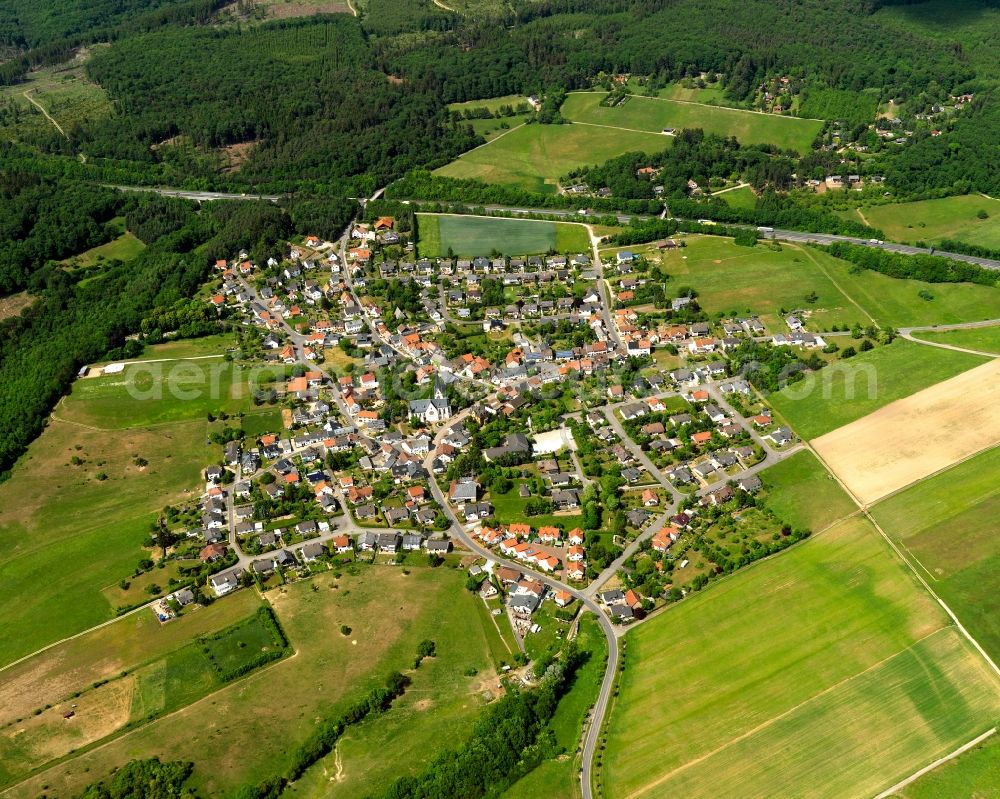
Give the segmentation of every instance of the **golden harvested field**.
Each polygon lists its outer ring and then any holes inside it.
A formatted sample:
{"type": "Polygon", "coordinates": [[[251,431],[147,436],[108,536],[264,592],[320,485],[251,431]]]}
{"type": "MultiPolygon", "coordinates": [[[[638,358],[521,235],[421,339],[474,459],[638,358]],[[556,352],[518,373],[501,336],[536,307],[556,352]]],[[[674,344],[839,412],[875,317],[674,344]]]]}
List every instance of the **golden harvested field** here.
{"type": "Polygon", "coordinates": [[[813,446],[829,467],[864,504],[869,504],[990,446],[1000,442],[1000,358],[897,401],[813,441],[813,446]]]}

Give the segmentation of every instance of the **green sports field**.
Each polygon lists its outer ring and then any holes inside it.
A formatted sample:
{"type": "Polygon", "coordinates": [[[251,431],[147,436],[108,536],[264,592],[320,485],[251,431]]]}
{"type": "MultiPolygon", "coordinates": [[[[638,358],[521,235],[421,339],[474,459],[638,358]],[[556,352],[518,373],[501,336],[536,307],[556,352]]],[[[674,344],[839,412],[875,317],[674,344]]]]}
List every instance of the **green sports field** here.
{"type": "Polygon", "coordinates": [[[420,214],[418,225],[419,236],[418,251],[423,257],[437,257],[446,255],[449,250],[456,256],[489,256],[493,251],[512,256],[517,255],[543,254],[553,250],[562,253],[575,253],[588,252],[590,248],[589,238],[585,227],[579,224],[529,220],[467,216],[420,214]]]}
{"type": "Polygon", "coordinates": [[[1000,514],[1000,448],[995,448],[916,484],[874,506],[872,515],[888,534],[899,543],[937,593],[943,598],[973,635],[995,660],[1000,660],[1000,538],[997,534],[997,519],[1000,514]]]}
{"type": "Polygon", "coordinates": [[[1000,683],[867,522],[854,517],[789,552],[752,567],[683,602],[627,634],[620,693],[611,712],[599,785],[604,798],[756,796],[841,797],[872,796],[991,727],[1000,711],[1000,683]]]}
{"type": "Polygon", "coordinates": [[[984,247],[1000,250],[1000,201],[979,195],[959,196],[912,202],[861,207],[861,212],[871,225],[882,230],[885,234],[886,239],[910,244],[921,241],[933,244],[945,238],[957,240],[984,247]],[[985,211],[988,217],[981,220],[978,216],[980,211],[985,211]]]}
{"type": "Polygon", "coordinates": [[[952,330],[948,331],[923,331],[913,334],[916,338],[929,342],[970,349],[988,353],[1000,354],[1000,326],[952,330]]]}
{"type": "Polygon", "coordinates": [[[890,345],[877,347],[847,360],[840,360],[823,370],[806,376],[805,380],[770,395],[768,401],[802,438],[812,439],[862,417],[886,405],[986,362],[986,358],[937,348],[898,339],[890,345]]]}
{"type": "Polygon", "coordinates": [[[564,118],[575,122],[659,133],[665,128],[681,129],[702,128],[706,133],[736,137],[742,144],[768,144],[805,154],[811,150],[812,142],[823,127],[823,121],[759,113],[664,99],[633,96],[624,105],[613,108],[599,106],[606,94],[602,92],[575,92],[568,95],[561,111],[564,118]]]}
{"type": "Polygon", "coordinates": [[[435,172],[446,177],[475,179],[490,183],[514,184],[531,191],[556,193],[559,178],[573,170],[583,167],[599,165],[614,157],[630,151],[657,152],[669,147],[670,139],[657,132],[634,132],[583,125],[551,125],[529,124],[515,128],[480,147],[468,152],[435,172]]]}

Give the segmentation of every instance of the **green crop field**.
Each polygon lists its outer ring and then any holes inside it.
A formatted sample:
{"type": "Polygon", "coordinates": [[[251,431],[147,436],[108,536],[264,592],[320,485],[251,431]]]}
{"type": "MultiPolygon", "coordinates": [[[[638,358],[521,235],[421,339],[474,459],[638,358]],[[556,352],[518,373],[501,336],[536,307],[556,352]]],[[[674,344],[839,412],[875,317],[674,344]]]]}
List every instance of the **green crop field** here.
{"type": "Polygon", "coordinates": [[[911,244],[921,241],[931,244],[947,238],[1000,250],[1000,201],[979,195],[958,196],[913,202],[879,205],[860,208],[861,212],[871,225],[882,230],[887,239],[911,244]],[[978,216],[980,211],[986,212],[987,218],[981,220],[978,216]]]}
{"type": "Polygon", "coordinates": [[[994,448],[935,476],[928,478],[874,506],[871,513],[888,535],[901,544],[905,552],[916,564],[932,587],[954,611],[965,626],[995,660],[1000,660],[1000,538],[997,534],[996,520],[1000,514],[1000,448],[994,448]]]}
{"type": "Polygon", "coordinates": [[[690,235],[683,238],[687,246],[677,250],[660,253],[653,247],[630,247],[632,251],[646,256],[651,262],[660,264],[670,277],[668,292],[683,286],[690,286],[698,291],[698,301],[707,313],[758,314],[768,329],[777,332],[786,329],[780,310],[805,309],[807,328],[820,332],[838,326],[868,323],[869,318],[846,297],[823,271],[802,251],[786,245],[777,252],[762,245],[750,248],[735,245],[731,239],[713,236],[690,235]],[[817,300],[809,304],[805,297],[811,292],[816,292],[817,300]]]}
{"type": "Polygon", "coordinates": [[[941,765],[894,795],[899,799],[994,799],[1000,795],[1000,736],[995,735],[953,760],[941,765]]]}
{"type": "MultiPolygon", "coordinates": [[[[468,733],[479,709],[483,689],[497,686],[485,638],[472,604],[481,600],[463,588],[464,575],[460,570],[411,567],[408,574],[395,567],[353,566],[354,574],[321,573],[312,579],[273,590],[267,594],[296,654],[213,692],[208,699],[187,706],[126,733],[103,746],[68,759],[13,788],[11,796],[76,795],[81,786],[129,760],[169,752],[172,759],[194,760],[193,788],[203,796],[234,796],[241,785],[266,779],[286,770],[291,754],[321,719],[338,713],[384,679],[392,669],[408,672],[414,683],[386,715],[351,730],[347,738],[354,746],[342,756],[344,787],[383,784],[399,774],[417,769],[443,745],[451,745],[468,733]],[[410,672],[419,641],[429,638],[436,642],[437,656],[410,672]],[[433,734],[434,738],[394,738],[393,733],[433,734]],[[261,747],[261,741],[281,740],[281,746],[261,747]],[[386,756],[385,736],[392,742],[393,757],[386,756]],[[352,628],[349,635],[340,634],[341,624],[352,628]]],[[[336,789],[329,781],[336,768],[324,776],[319,766],[300,781],[301,788],[336,789]]],[[[333,756],[323,766],[334,765],[333,756]]]]}
{"type": "Polygon", "coordinates": [[[852,797],[875,794],[992,726],[1000,709],[1000,682],[865,520],[854,517],[789,552],[752,567],[683,602],[629,633],[619,696],[611,712],[599,784],[605,799],[682,795],[692,797],[747,796],[852,797]]]}
{"type": "Polygon", "coordinates": [[[419,236],[418,249],[421,256],[428,257],[444,256],[449,250],[456,256],[488,256],[495,251],[507,255],[543,254],[551,250],[566,253],[578,253],[590,251],[589,237],[585,227],[580,224],[528,220],[466,216],[420,214],[418,225],[419,236]]]}
{"type": "Polygon", "coordinates": [[[765,503],[778,518],[796,528],[808,529],[816,533],[857,510],[855,504],[815,456],[810,451],[802,451],[764,470],[760,476],[767,490],[765,503]]]}
{"type": "Polygon", "coordinates": [[[917,338],[929,342],[970,349],[988,353],[1000,354],[1000,326],[962,329],[947,331],[922,331],[913,335],[917,338]]]}
{"type": "Polygon", "coordinates": [[[665,99],[633,96],[623,106],[612,108],[599,106],[606,94],[602,92],[575,92],[568,95],[561,111],[564,118],[575,122],[623,129],[659,133],[665,128],[682,129],[701,128],[707,133],[723,136],[735,136],[742,144],[768,144],[805,154],[811,150],[812,142],[823,127],[823,121],[775,115],[665,99]]]}
{"type": "Polygon", "coordinates": [[[599,165],[614,157],[630,151],[657,152],[669,147],[670,139],[659,133],[636,132],[582,125],[547,125],[531,124],[518,127],[482,146],[464,154],[435,172],[446,177],[475,179],[491,183],[515,184],[532,191],[556,193],[559,178],[580,167],[599,165]]]}
{"type": "Polygon", "coordinates": [[[527,97],[523,95],[512,94],[499,97],[461,102],[456,102],[448,104],[449,111],[460,111],[482,109],[486,109],[493,113],[497,112],[501,107],[509,105],[515,109],[520,105],[527,104],[527,97]]]}
{"type": "Polygon", "coordinates": [[[768,401],[802,438],[812,439],[862,417],[890,403],[984,363],[985,357],[950,351],[898,339],[890,345],[877,347],[847,360],[841,360],[816,373],[808,374],[804,380],[770,395],[768,401]]]}

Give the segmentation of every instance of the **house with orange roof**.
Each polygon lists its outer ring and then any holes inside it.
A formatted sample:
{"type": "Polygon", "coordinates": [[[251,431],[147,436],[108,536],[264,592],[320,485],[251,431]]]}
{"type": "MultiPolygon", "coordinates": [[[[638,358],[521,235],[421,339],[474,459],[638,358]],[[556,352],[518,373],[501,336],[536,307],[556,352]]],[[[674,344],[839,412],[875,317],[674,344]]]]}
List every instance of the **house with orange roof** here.
{"type": "Polygon", "coordinates": [[[388,216],[378,217],[373,226],[375,231],[391,230],[394,226],[395,218],[388,216]]]}
{"type": "Polygon", "coordinates": [[[574,598],[572,594],[564,590],[559,590],[554,593],[553,600],[558,607],[565,607],[571,603],[574,598]]]}
{"type": "Polygon", "coordinates": [[[571,562],[583,562],[585,559],[585,549],[581,546],[571,546],[567,551],[567,559],[571,562]]]}
{"type": "Polygon", "coordinates": [[[530,536],[532,529],[530,525],[523,523],[515,523],[509,525],[507,529],[508,533],[516,537],[525,538],[530,536]]]}
{"type": "Polygon", "coordinates": [[[643,493],[641,498],[644,506],[649,507],[655,506],[659,504],[659,497],[655,491],[651,489],[646,489],[643,493]]]}
{"type": "Polygon", "coordinates": [[[550,555],[550,556],[538,558],[536,561],[538,568],[546,572],[552,572],[556,570],[560,567],[561,563],[557,557],[550,555]]]}
{"type": "Polygon", "coordinates": [[[343,554],[353,550],[351,539],[346,535],[339,535],[331,539],[330,545],[336,554],[343,554]]]}
{"type": "Polygon", "coordinates": [[[539,528],[538,533],[539,540],[545,543],[557,543],[561,539],[562,533],[560,529],[553,526],[546,526],[539,528]]]}
{"type": "Polygon", "coordinates": [[[581,545],[584,543],[585,537],[582,530],[580,527],[572,529],[568,535],[568,543],[571,545],[581,545]]]}
{"type": "Polygon", "coordinates": [[[690,397],[693,402],[707,402],[710,397],[710,395],[708,391],[704,389],[697,389],[699,390],[692,391],[690,397]]]}
{"type": "Polygon", "coordinates": [[[584,580],[586,576],[586,569],[583,563],[576,562],[568,564],[566,571],[568,578],[574,580],[584,580]]]}
{"type": "Polygon", "coordinates": [[[702,446],[710,442],[712,437],[712,432],[708,431],[702,431],[692,434],[691,438],[693,443],[699,446],[702,446]]]}

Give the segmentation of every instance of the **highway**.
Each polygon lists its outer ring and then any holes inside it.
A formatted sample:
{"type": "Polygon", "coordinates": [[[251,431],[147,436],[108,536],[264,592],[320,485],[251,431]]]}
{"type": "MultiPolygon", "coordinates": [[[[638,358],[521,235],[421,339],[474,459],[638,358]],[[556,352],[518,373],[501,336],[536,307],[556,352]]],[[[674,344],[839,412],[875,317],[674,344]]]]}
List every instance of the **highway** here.
{"type": "MultiPolygon", "coordinates": [[[[775,229],[767,236],[782,241],[826,245],[838,242],[874,247],[896,253],[911,255],[919,254],[932,255],[980,266],[988,269],[1000,271],[1000,260],[888,242],[875,244],[865,239],[839,235],[775,229]]],[[[247,201],[263,200],[273,202],[279,201],[285,195],[241,194],[139,186],[113,185],[109,187],[124,191],[154,192],[161,195],[181,198],[201,202],[224,200],[247,201]]],[[[578,210],[513,207],[509,206],[464,204],[467,209],[482,208],[490,214],[507,214],[515,216],[538,215],[552,216],[584,222],[593,216],[602,215],[597,213],[581,216],[578,210]]],[[[653,216],[616,213],[619,224],[628,224],[633,220],[653,220],[653,216]]],[[[384,192],[384,187],[365,200],[359,200],[361,204],[378,197],[384,192]]],[[[676,221],[694,221],[680,219],[676,221]]]]}

